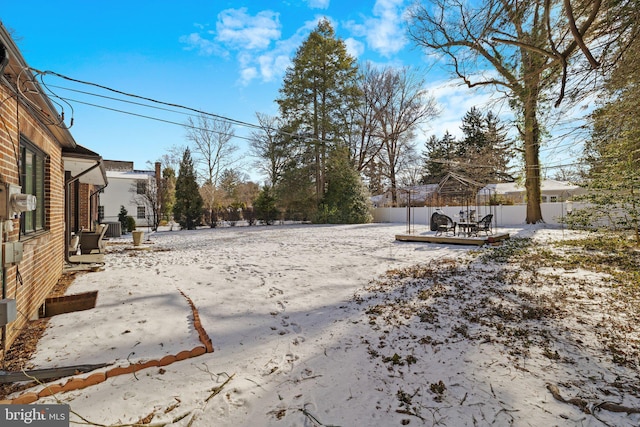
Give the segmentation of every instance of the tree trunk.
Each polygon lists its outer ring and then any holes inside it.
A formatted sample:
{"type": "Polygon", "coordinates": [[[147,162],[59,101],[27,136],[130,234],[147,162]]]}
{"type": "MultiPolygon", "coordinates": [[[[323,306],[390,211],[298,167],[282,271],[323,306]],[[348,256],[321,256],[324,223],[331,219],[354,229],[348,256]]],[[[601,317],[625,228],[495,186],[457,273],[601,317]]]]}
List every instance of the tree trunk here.
{"type": "MultiPolygon", "coordinates": [[[[541,179],[539,153],[540,139],[540,131],[537,117],[540,81],[540,72],[536,69],[529,66],[529,70],[525,69],[523,103],[524,127],[525,163],[525,185],[527,197],[526,224],[533,224],[543,222],[540,201],[541,203],[541,179]]],[[[535,61],[536,54],[532,54],[530,61],[535,61]]],[[[529,63],[529,61],[523,61],[524,64],[529,63]]]]}

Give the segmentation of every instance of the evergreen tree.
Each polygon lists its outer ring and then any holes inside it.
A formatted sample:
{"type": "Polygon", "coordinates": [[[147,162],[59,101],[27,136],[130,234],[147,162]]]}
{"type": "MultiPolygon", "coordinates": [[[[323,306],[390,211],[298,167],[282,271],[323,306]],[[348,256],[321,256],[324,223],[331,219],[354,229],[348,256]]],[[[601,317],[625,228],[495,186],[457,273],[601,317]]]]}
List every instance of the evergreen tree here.
{"type": "Polygon", "coordinates": [[[349,111],[353,110],[360,98],[357,82],[357,69],[356,60],[348,54],[344,41],[336,38],[334,31],[328,20],[322,19],[297,51],[290,68],[286,72],[278,101],[283,120],[286,128],[301,136],[298,143],[305,154],[299,158],[305,162],[300,167],[311,167],[316,204],[320,201],[324,194],[325,188],[326,162],[332,148],[347,145],[349,128],[349,111]]]}
{"type": "Polygon", "coordinates": [[[279,217],[279,211],[276,205],[276,201],[272,187],[268,186],[264,186],[256,199],[253,203],[255,217],[259,220],[263,221],[265,224],[270,225],[279,217]]]}
{"type": "Polygon", "coordinates": [[[314,193],[313,171],[311,166],[304,166],[301,162],[295,165],[293,164],[285,170],[278,185],[274,189],[278,205],[283,212],[285,218],[301,221],[311,220],[314,216],[318,206],[314,193]]]}
{"type": "Polygon", "coordinates": [[[118,216],[118,221],[119,221],[121,225],[121,229],[122,233],[126,233],[129,231],[128,228],[128,221],[127,223],[128,212],[126,208],[122,205],[121,206],[118,216]]]}
{"type": "Polygon", "coordinates": [[[457,150],[456,167],[457,172],[475,181],[483,183],[507,181],[513,181],[512,177],[507,173],[511,152],[509,148],[510,141],[506,138],[506,132],[498,117],[490,111],[485,116],[479,109],[472,107],[465,115],[462,120],[461,130],[463,131],[464,137],[458,144],[457,150]]]}
{"type": "Polygon", "coordinates": [[[465,137],[459,142],[456,154],[459,157],[472,157],[478,155],[487,146],[486,129],[486,123],[482,113],[478,108],[474,107],[467,111],[462,119],[461,129],[465,137]]]}
{"type": "Polygon", "coordinates": [[[622,58],[607,84],[605,102],[591,116],[593,127],[591,138],[586,145],[585,156],[590,168],[587,177],[587,186],[588,194],[580,199],[589,202],[588,207],[572,213],[568,218],[570,224],[592,227],[598,224],[611,226],[620,230],[631,230],[636,240],[636,244],[640,245],[640,120],[638,113],[640,94],[640,41],[635,41],[622,58]]]}
{"type": "Polygon", "coordinates": [[[196,179],[193,162],[191,157],[190,150],[186,147],[179,169],[179,174],[176,183],[175,198],[176,198],[173,210],[174,217],[181,227],[191,230],[196,228],[200,223],[200,219],[202,214],[203,202],[196,179]]]}
{"type": "Polygon", "coordinates": [[[161,208],[161,218],[166,221],[173,219],[173,207],[175,203],[175,192],[176,180],[175,171],[172,167],[166,166],[162,172],[162,185],[160,190],[161,208]]]}
{"type": "Polygon", "coordinates": [[[326,223],[367,223],[372,220],[370,198],[370,194],[364,185],[360,176],[349,161],[349,153],[346,148],[335,150],[331,153],[328,164],[327,176],[328,184],[326,193],[318,213],[317,222],[326,223]]]}
{"type": "Polygon", "coordinates": [[[447,131],[444,136],[440,139],[433,135],[429,139],[425,144],[425,149],[423,152],[423,171],[422,184],[428,184],[438,183],[453,168],[452,163],[456,157],[456,138],[447,131]]]}

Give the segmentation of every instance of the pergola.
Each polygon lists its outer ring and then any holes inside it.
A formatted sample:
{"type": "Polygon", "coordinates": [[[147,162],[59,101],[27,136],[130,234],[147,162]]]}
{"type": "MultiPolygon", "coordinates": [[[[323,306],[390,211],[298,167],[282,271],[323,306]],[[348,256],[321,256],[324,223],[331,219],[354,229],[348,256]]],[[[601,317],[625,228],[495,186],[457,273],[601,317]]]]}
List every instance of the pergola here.
{"type": "MultiPolygon", "coordinates": [[[[480,219],[480,206],[478,202],[478,192],[487,186],[484,184],[455,172],[449,172],[438,184],[437,194],[441,204],[457,206],[461,206],[460,217],[472,221],[476,221],[480,219]]],[[[485,214],[490,213],[491,206],[489,205],[485,214]]]]}

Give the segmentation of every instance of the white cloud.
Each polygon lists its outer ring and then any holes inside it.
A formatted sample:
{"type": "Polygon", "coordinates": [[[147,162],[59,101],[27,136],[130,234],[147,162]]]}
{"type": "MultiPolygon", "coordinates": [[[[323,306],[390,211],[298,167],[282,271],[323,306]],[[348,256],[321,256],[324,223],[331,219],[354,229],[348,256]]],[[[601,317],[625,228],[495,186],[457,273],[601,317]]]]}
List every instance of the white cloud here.
{"type": "Polygon", "coordinates": [[[242,84],[246,86],[247,85],[254,79],[258,76],[258,72],[256,68],[254,67],[248,67],[241,70],[241,76],[240,80],[242,84]]]}
{"type": "Polygon", "coordinates": [[[222,56],[228,56],[227,51],[217,44],[210,40],[203,38],[200,34],[196,33],[192,33],[185,36],[180,37],[180,42],[186,45],[185,49],[190,50],[197,50],[199,54],[207,56],[215,55],[222,56]]]}
{"type": "Polygon", "coordinates": [[[180,41],[186,45],[186,49],[196,50],[203,55],[211,55],[228,56],[229,51],[260,50],[268,48],[272,43],[281,37],[281,26],[278,13],[270,11],[262,11],[254,16],[249,15],[246,8],[227,9],[219,13],[215,31],[209,30],[203,24],[194,24],[201,32],[180,37],[180,41]]]}
{"type": "MultiPolygon", "coordinates": [[[[317,25],[319,18],[315,20],[307,21],[292,36],[287,39],[277,41],[274,48],[259,53],[246,51],[238,55],[247,68],[249,63],[259,71],[253,78],[261,78],[262,81],[267,82],[273,81],[283,76],[287,68],[291,63],[291,58],[297,49],[308,35],[317,25]]],[[[246,85],[250,82],[243,78],[242,83],[246,85]]]]}
{"type": "Polygon", "coordinates": [[[373,49],[385,56],[389,56],[398,52],[407,44],[407,40],[405,36],[404,22],[403,18],[404,12],[403,4],[405,0],[377,0],[373,10],[374,17],[366,19],[365,22],[361,28],[353,27],[361,31],[365,31],[365,35],[368,45],[373,49]]]}
{"type": "Polygon", "coordinates": [[[278,13],[270,11],[261,11],[257,15],[253,16],[247,14],[247,8],[241,8],[239,9],[228,9],[220,12],[216,26],[217,33],[215,39],[230,47],[242,49],[265,49],[270,45],[272,41],[279,39],[281,35],[279,17],[278,13]]]}
{"type": "Polygon", "coordinates": [[[364,53],[365,47],[363,43],[353,38],[348,38],[344,40],[346,48],[348,54],[355,58],[360,57],[364,53]]]}
{"type": "Polygon", "coordinates": [[[307,1],[309,8],[316,9],[325,9],[329,8],[330,0],[307,0],[307,1]]]}

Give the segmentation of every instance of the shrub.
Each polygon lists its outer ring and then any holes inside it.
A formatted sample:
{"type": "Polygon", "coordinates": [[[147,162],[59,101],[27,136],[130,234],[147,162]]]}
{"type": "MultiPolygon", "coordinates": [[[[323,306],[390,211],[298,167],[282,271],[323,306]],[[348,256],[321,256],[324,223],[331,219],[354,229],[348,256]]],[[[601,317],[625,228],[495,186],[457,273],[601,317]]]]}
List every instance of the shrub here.
{"type": "Polygon", "coordinates": [[[131,216],[127,216],[126,219],[126,230],[129,232],[134,231],[136,228],[136,223],[135,218],[131,216]]]}

